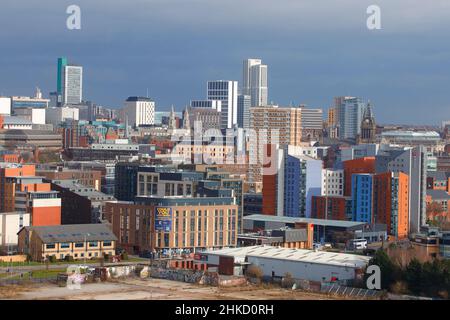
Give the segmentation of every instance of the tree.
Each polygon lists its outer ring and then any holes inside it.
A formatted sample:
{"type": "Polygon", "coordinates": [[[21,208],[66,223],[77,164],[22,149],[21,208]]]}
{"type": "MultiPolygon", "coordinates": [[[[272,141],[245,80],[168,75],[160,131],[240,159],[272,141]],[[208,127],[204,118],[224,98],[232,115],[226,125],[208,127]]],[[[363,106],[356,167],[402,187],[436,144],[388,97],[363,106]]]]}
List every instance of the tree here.
{"type": "Polygon", "coordinates": [[[439,226],[447,220],[447,215],[441,204],[437,202],[434,201],[427,204],[426,211],[427,219],[429,223],[435,225],[435,226],[439,226]]]}
{"type": "Polygon", "coordinates": [[[121,260],[128,260],[128,253],[125,251],[124,250],[121,254],[121,260]]]}
{"type": "Polygon", "coordinates": [[[293,277],[291,273],[287,272],[286,272],[283,277],[282,282],[283,286],[288,288],[292,288],[295,283],[295,279],[293,277]]]}
{"type": "Polygon", "coordinates": [[[246,275],[249,277],[253,278],[260,279],[263,277],[263,272],[261,268],[255,265],[251,265],[247,268],[246,273],[246,275]]]}
{"type": "Polygon", "coordinates": [[[406,282],[404,281],[397,281],[391,286],[390,291],[395,294],[407,294],[408,292],[408,287],[406,282]]]}
{"type": "MultiPolygon", "coordinates": [[[[380,268],[381,274],[381,287],[384,289],[392,288],[390,287],[398,280],[400,280],[400,269],[391,259],[387,253],[384,249],[378,249],[373,258],[370,260],[369,265],[376,265],[380,268]]],[[[366,280],[369,275],[365,274],[366,280]]]]}
{"type": "Polygon", "coordinates": [[[423,283],[422,284],[423,277],[422,273],[423,269],[422,268],[422,264],[415,258],[411,260],[411,261],[408,265],[405,270],[405,278],[408,285],[409,290],[414,294],[419,295],[421,294],[423,283]]]}

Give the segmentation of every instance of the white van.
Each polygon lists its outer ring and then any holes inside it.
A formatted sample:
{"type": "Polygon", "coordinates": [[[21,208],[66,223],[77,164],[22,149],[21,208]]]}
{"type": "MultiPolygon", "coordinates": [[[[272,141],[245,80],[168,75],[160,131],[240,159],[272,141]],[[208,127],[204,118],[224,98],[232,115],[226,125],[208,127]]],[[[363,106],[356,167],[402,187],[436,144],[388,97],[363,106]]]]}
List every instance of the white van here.
{"type": "Polygon", "coordinates": [[[350,241],[350,248],[355,249],[353,250],[358,250],[367,249],[368,241],[365,239],[353,239],[351,240],[350,241]]]}

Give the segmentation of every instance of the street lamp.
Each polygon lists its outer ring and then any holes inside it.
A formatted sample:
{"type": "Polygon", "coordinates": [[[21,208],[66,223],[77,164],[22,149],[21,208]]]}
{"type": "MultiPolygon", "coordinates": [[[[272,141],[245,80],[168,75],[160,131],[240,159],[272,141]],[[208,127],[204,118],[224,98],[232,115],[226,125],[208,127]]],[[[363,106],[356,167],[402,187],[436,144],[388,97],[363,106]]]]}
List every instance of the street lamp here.
{"type": "Polygon", "coordinates": [[[88,250],[87,236],[88,236],[92,235],[89,233],[85,233],[84,237],[85,247],[84,262],[85,266],[86,264],[86,257],[88,250]]]}

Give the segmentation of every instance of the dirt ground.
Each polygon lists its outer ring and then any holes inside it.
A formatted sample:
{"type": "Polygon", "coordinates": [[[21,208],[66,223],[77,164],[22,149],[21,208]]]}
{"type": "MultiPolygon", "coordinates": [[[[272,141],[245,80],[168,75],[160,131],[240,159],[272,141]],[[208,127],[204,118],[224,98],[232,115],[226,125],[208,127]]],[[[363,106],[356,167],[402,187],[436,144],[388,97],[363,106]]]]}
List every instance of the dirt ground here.
{"type": "Polygon", "coordinates": [[[288,290],[277,288],[260,288],[251,286],[228,288],[222,288],[203,286],[174,281],[150,278],[145,280],[137,279],[129,279],[110,282],[86,284],[81,286],[80,290],[71,290],[65,287],[59,287],[55,284],[48,284],[28,286],[16,286],[0,287],[0,299],[43,300],[204,300],[202,299],[219,300],[233,299],[240,300],[257,300],[280,299],[311,300],[325,300],[334,298],[327,295],[288,290]]]}

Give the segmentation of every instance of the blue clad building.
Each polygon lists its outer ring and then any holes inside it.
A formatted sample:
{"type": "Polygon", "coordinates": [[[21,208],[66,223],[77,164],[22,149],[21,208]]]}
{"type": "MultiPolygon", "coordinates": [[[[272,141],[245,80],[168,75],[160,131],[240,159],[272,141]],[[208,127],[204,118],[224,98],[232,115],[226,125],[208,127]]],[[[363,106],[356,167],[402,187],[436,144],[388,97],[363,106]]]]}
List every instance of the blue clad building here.
{"type": "Polygon", "coordinates": [[[284,174],[284,216],[293,217],[311,217],[312,197],[315,196],[320,196],[321,192],[322,166],[322,161],[304,156],[297,156],[288,154],[285,161],[284,174]]]}
{"type": "Polygon", "coordinates": [[[372,195],[373,185],[373,175],[369,174],[352,174],[352,195],[353,221],[372,223],[373,219],[372,217],[373,199],[372,195]]]}

